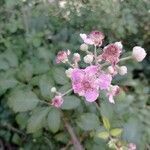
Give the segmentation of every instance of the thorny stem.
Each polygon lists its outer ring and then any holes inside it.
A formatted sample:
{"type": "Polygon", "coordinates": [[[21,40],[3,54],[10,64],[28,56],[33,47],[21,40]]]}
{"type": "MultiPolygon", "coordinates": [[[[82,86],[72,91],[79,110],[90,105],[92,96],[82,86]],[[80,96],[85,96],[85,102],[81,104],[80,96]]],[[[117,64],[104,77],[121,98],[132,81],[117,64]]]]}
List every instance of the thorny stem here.
{"type": "Polygon", "coordinates": [[[74,145],[75,150],[84,150],[82,146],[75,133],[73,129],[69,123],[64,119],[65,120],[63,120],[66,128],[71,137],[73,145],[74,145]]]}
{"type": "Polygon", "coordinates": [[[25,136],[26,134],[18,129],[12,126],[11,124],[4,122],[0,127],[1,128],[7,128],[7,129],[17,133],[21,135],[25,136]]]}

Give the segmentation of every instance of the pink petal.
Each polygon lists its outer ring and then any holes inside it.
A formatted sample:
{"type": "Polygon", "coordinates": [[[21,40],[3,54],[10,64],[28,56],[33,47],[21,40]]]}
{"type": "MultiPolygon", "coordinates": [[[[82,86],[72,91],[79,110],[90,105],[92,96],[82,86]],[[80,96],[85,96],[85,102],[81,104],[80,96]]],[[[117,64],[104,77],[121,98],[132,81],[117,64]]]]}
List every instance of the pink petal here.
{"type": "Polygon", "coordinates": [[[85,97],[86,101],[91,102],[93,102],[98,98],[99,94],[97,90],[90,90],[92,91],[88,91],[85,93],[85,97]]]}
{"type": "Polygon", "coordinates": [[[71,74],[71,78],[73,82],[78,82],[78,83],[82,81],[84,78],[84,71],[81,69],[77,69],[77,68],[73,70],[71,74]]]}
{"type": "Polygon", "coordinates": [[[84,38],[84,43],[91,45],[95,44],[94,43],[93,40],[89,39],[91,38],[86,38],[85,40],[84,38]]]}
{"type": "Polygon", "coordinates": [[[85,72],[89,75],[93,75],[97,73],[98,69],[98,67],[93,65],[94,66],[90,66],[86,67],[85,72]]]}
{"type": "Polygon", "coordinates": [[[108,89],[111,83],[112,78],[111,75],[105,74],[101,74],[99,77],[98,82],[101,90],[106,89],[108,89]]]}

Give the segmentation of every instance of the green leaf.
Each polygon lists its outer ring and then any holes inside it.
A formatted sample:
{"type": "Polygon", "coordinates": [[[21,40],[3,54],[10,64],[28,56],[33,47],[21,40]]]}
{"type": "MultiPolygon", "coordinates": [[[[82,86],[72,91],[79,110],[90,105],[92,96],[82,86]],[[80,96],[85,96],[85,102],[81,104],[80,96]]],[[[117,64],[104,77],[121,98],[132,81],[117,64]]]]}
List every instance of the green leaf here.
{"type": "Polygon", "coordinates": [[[103,132],[98,133],[96,136],[103,139],[108,139],[109,137],[109,133],[107,131],[103,131],[103,132]]]}
{"type": "Polygon", "coordinates": [[[18,82],[17,80],[13,78],[7,79],[2,79],[1,77],[0,82],[0,95],[6,92],[7,89],[12,88],[16,86],[18,82]]]}
{"type": "Polygon", "coordinates": [[[74,109],[80,105],[80,99],[75,96],[66,96],[62,99],[64,99],[64,101],[61,108],[65,110],[74,109]]]}
{"type": "Polygon", "coordinates": [[[28,114],[26,113],[19,113],[16,117],[16,121],[22,130],[23,129],[26,127],[28,118],[28,114]]]}
{"type": "Polygon", "coordinates": [[[31,63],[27,60],[28,61],[24,61],[22,65],[20,67],[17,73],[17,76],[19,80],[27,82],[31,80],[33,73],[33,67],[31,63]]]}
{"type": "Polygon", "coordinates": [[[50,76],[46,75],[45,75],[41,76],[41,78],[39,80],[39,85],[41,93],[41,94],[45,99],[49,99],[52,98],[53,94],[52,92],[51,94],[51,89],[54,85],[54,83],[52,79],[51,80],[50,76]]]}
{"type": "Polygon", "coordinates": [[[109,118],[103,117],[102,118],[104,127],[108,130],[110,129],[110,123],[108,119],[109,118]]]}
{"type": "Polygon", "coordinates": [[[26,111],[31,110],[36,107],[39,101],[39,100],[35,94],[31,91],[16,90],[12,92],[8,98],[8,103],[9,107],[10,107],[14,110],[12,111],[18,112],[22,112],[26,111]]]}
{"type": "Polygon", "coordinates": [[[53,108],[49,111],[47,119],[49,129],[54,133],[55,133],[59,130],[60,124],[60,113],[58,109],[53,108]]]}
{"type": "Polygon", "coordinates": [[[69,82],[68,78],[67,78],[65,73],[65,69],[61,67],[56,67],[58,68],[53,68],[53,72],[52,72],[54,79],[57,84],[63,85],[69,82]]]}
{"type": "Polygon", "coordinates": [[[4,59],[2,55],[0,55],[0,70],[5,70],[9,69],[9,65],[8,62],[4,59]]]}
{"type": "Polygon", "coordinates": [[[27,131],[28,133],[32,133],[36,132],[42,128],[44,126],[47,115],[50,109],[49,107],[40,107],[42,108],[37,108],[35,112],[33,112],[32,116],[29,118],[27,127],[27,131]]]}
{"type": "Polygon", "coordinates": [[[18,65],[18,57],[17,56],[13,51],[7,50],[4,54],[5,61],[6,59],[10,67],[17,67],[18,65]]]}
{"type": "Polygon", "coordinates": [[[115,137],[118,136],[120,136],[123,130],[119,128],[114,128],[116,129],[112,129],[110,132],[111,135],[115,137]]]}
{"type": "Polygon", "coordinates": [[[98,128],[100,123],[97,115],[96,115],[92,113],[86,113],[82,115],[81,115],[78,120],[77,122],[78,126],[84,130],[92,130],[98,128]]]}

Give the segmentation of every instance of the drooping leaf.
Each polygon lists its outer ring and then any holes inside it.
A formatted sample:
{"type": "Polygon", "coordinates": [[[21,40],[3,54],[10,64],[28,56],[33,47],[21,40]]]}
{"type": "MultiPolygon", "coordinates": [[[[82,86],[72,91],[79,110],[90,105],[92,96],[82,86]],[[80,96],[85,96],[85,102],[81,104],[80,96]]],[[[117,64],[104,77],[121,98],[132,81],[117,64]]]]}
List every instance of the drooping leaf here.
{"type": "Polygon", "coordinates": [[[92,113],[84,113],[84,114],[80,116],[77,122],[78,126],[84,130],[92,130],[98,128],[100,123],[97,115],[96,115],[92,113]]]}
{"type": "Polygon", "coordinates": [[[9,107],[10,107],[14,110],[12,111],[18,112],[22,112],[26,111],[31,110],[36,107],[39,101],[38,97],[31,91],[16,90],[12,92],[8,98],[8,103],[9,107]]]}
{"type": "Polygon", "coordinates": [[[49,112],[48,114],[47,121],[49,129],[54,133],[55,133],[59,130],[60,124],[60,113],[58,109],[52,108],[49,112]]]}

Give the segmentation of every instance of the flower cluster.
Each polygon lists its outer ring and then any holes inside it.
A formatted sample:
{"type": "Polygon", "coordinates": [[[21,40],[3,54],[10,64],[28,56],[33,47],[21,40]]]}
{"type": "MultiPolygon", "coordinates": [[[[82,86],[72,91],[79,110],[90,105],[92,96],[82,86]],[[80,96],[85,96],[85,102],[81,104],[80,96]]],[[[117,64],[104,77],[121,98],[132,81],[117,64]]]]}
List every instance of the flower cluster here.
{"type": "MultiPolygon", "coordinates": [[[[120,89],[121,88],[117,85],[113,85],[112,82],[113,77],[118,74],[121,75],[125,75],[127,72],[127,67],[125,66],[121,66],[120,67],[119,62],[130,59],[133,59],[139,62],[140,62],[145,58],[146,54],[145,50],[139,46],[136,46],[133,48],[132,55],[124,58],[120,58],[121,55],[123,50],[123,46],[121,42],[117,42],[113,43],[107,45],[102,48],[100,47],[103,45],[104,35],[102,32],[98,31],[93,31],[89,34],[80,34],[80,36],[84,43],[80,46],[80,50],[85,52],[85,56],[83,58],[84,63],[86,64],[86,68],[80,68],[78,63],[82,60],[80,54],[78,53],[71,54],[70,50],[62,51],[58,52],[56,59],[56,63],[66,63],[70,65],[70,67],[66,72],[66,76],[70,78],[72,84],[72,88],[73,92],[85,98],[85,100],[89,102],[93,102],[96,101],[101,94],[102,91],[105,91],[106,94],[110,103],[115,103],[114,97],[119,93],[120,89]],[[89,47],[94,46],[94,50],[90,50],[89,47]]],[[[53,88],[52,91],[56,93],[56,96],[54,97],[52,101],[52,105],[56,107],[61,107],[61,106],[63,102],[63,98],[62,98],[65,94],[58,93],[56,89],[53,88]]]]}

